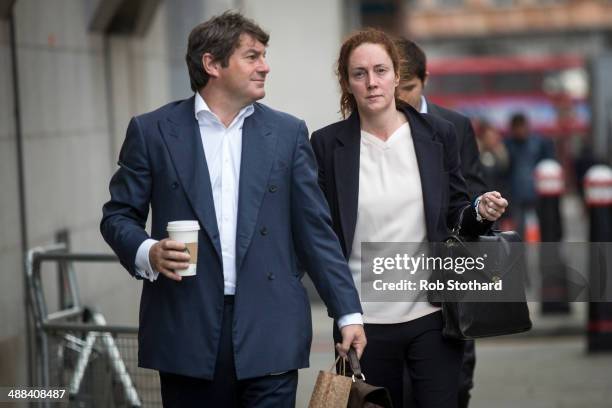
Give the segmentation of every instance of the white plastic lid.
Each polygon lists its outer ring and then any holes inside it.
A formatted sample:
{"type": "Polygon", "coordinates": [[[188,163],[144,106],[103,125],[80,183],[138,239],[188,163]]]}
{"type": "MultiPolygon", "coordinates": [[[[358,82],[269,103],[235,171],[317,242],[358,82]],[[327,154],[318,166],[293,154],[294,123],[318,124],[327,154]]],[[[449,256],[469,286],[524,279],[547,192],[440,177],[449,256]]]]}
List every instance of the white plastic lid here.
{"type": "Polygon", "coordinates": [[[182,220],[178,221],[172,221],[168,223],[167,228],[167,232],[177,232],[196,231],[200,230],[199,222],[194,220],[182,220]]]}

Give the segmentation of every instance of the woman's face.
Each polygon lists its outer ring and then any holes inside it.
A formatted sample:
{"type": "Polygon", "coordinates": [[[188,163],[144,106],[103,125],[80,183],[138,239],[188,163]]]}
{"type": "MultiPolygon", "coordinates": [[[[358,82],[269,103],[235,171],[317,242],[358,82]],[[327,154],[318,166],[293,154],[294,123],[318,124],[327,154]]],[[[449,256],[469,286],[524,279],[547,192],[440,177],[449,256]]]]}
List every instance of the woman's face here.
{"type": "Polygon", "coordinates": [[[391,58],[383,46],[379,44],[367,43],[363,43],[354,49],[349,57],[348,66],[349,91],[355,98],[360,114],[372,114],[379,113],[391,108],[395,110],[395,103],[394,101],[395,91],[400,79],[396,76],[391,58]]]}

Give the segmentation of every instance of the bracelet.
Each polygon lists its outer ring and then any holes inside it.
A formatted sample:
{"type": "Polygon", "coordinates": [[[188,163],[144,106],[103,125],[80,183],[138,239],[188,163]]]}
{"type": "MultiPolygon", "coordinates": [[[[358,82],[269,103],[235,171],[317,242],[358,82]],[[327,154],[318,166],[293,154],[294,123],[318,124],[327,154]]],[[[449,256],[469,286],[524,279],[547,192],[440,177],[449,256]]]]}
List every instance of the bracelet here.
{"type": "Polygon", "coordinates": [[[474,202],[474,208],[476,216],[476,220],[479,222],[483,222],[485,220],[481,215],[479,212],[478,208],[481,201],[482,195],[476,198],[474,202]]]}

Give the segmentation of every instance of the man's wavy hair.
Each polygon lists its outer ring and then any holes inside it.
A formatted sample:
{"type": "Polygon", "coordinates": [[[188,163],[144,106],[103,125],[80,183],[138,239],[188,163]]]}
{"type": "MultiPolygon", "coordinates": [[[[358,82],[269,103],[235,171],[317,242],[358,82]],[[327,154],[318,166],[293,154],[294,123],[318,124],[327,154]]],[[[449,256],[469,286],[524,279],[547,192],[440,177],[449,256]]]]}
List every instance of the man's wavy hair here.
{"type": "Polygon", "coordinates": [[[245,34],[249,35],[267,47],[269,35],[253,21],[234,11],[227,11],[222,14],[196,26],[189,35],[187,51],[185,59],[187,64],[190,79],[191,89],[196,92],[208,84],[209,76],[203,68],[202,58],[205,53],[211,53],[216,61],[221,61],[222,67],[228,67],[229,59],[233,53],[240,45],[240,35],[245,34]]]}
{"type": "Polygon", "coordinates": [[[415,77],[424,83],[427,75],[427,59],[423,50],[413,41],[403,38],[397,38],[396,43],[401,54],[400,71],[400,75],[403,80],[410,80],[415,77]]]}
{"type": "MultiPolygon", "coordinates": [[[[372,28],[368,28],[352,34],[345,40],[341,47],[337,63],[337,68],[336,72],[339,82],[341,90],[340,107],[340,111],[345,118],[353,112],[357,110],[357,103],[349,88],[349,76],[348,69],[349,59],[353,51],[359,46],[365,43],[379,44],[386,50],[393,64],[393,68],[396,76],[399,76],[400,54],[394,40],[387,34],[380,30],[372,28]]],[[[396,89],[396,104],[399,100],[396,89]]]]}

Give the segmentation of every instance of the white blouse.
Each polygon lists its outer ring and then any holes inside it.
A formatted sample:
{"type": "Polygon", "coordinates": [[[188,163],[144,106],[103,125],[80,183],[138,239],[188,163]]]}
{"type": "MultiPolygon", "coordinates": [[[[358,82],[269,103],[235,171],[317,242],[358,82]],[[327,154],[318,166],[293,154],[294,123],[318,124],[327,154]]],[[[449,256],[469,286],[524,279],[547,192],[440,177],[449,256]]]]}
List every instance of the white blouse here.
{"type": "MultiPolygon", "coordinates": [[[[356,229],[349,264],[355,284],[361,295],[361,242],[398,242],[421,243],[426,241],[426,226],[420,175],[409,123],[400,126],[386,141],[361,130],[358,211],[356,229]]],[[[440,310],[426,301],[426,292],[411,291],[405,296],[412,301],[362,302],[364,323],[386,324],[406,322],[440,310]]]]}

